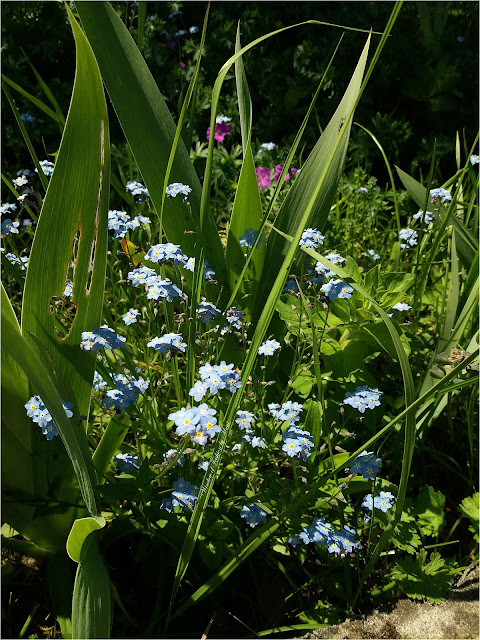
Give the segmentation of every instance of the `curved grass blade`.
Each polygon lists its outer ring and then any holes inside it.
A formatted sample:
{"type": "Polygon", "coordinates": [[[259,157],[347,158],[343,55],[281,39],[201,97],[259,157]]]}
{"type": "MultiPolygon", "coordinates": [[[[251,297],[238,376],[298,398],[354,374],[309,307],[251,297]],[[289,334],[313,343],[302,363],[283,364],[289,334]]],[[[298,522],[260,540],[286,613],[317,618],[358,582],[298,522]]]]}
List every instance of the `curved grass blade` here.
{"type": "MultiPolygon", "coordinates": [[[[175,136],[175,124],[162,96],[141,54],[123,22],[107,2],[80,2],[77,7],[85,32],[94,51],[109,95],[157,212],[162,210],[163,185],[171,147],[175,136]]],[[[199,212],[201,189],[199,180],[183,142],[180,137],[171,172],[172,180],[188,184],[193,189],[189,195],[190,213],[180,198],[167,198],[163,219],[163,226],[169,242],[180,244],[184,253],[192,257],[197,254],[198,238],[195,233],[199,225],[199,212]]],[[[212,215],[210,210],[205,218],[208,240],[204,247],[221,283],[225,285],[226,277],[224,253],[212,215]]]]}
{"type": "MultiPolygon", "coordinates": [[[[230,289],[233,290],[242,273],[245,261],[245,257],[239,240],[249,228],[259,231],[263,221],[262,208],[251,144],[252,120],[252,105],[243,63],[243,58],[239,57],[235,63],[235,69],[242,141],[244,158],[237,186],[227,238],[226,257],[230,289]]],[[[260,239],[255,246],[248,269],[242,279],[246,276],[252,283],[251,287],[241,286],[241,293],[248,296],[247,307],[251,306],[256,288],[260,283],[259,276],[262,270],[265,252],[265,242],[260,239]]],[[[236,52],[241,51],[240,38],[240,23],[237,28],[236,45],[236,52]]]]}
{"type": "Polygon", "coordinates": [[[48,184],[47,179],[40,165],[35,151],[25,126],[21,119],[19,111],[10,95],[10,93],[5,83],[2,81],[2,88],[12,109],[15,118],[24,138],[26,144],[36,168],[40,179],[45,190],[47,189],[48,184]]]}
{"type": "Polygon", "coordinates": [[[1,74],[2,80],[14,89],[29,101],[51,118],[61,124],[62,124],[62,118],[56,112],[51,109],[41,101],[31,94],[25,90],[16,83],[3,74],[1,74]]]}
{"type": "Polygon", "coordinates": [[[393,173],[390,164],[383,148],[378,140],[372,132],[362,125],[358,123],[355,123],[369,135],[380,150],[386,166],[392,186],[392,190],[394,203],[394,207],[396,219],[397,227],[397,232],[399,233],[401,228],[400,215],[397,198],[393,173]]]}
{"type": "Polygon", "coordinates": [[[33,243],[25,284],[22,314],[22,332],[28,342],[36,346],[39,341],[59,375],[60,392],[65,401],[76,401],[79,413],[88,416],[96,354],[80,349],[81,333],[99,326],[102,314],[106,264],[107,234],[107,216],[109,193],[110,162],[107,108],[100,74],[90,46],[67,6],[67,10],[75,39],[77,64],[74,86],[68,116],[55,166],[43,204],[33,243]],[[73,281],[72,301],[75,311],[75,317],[65,338],[58,337],[51,307],[63,294],[67,278],[73,281]]]}
{"type": "Polygon", "coordinates": [[[65,118],[61,109],[55,97],[47,85],[28,58],[22,48],[22,52],[27,60],[39,84],[46,96],[50,101],[56,112],[59,118],[59,123],[61,134],[65,125],[65,118]]]}

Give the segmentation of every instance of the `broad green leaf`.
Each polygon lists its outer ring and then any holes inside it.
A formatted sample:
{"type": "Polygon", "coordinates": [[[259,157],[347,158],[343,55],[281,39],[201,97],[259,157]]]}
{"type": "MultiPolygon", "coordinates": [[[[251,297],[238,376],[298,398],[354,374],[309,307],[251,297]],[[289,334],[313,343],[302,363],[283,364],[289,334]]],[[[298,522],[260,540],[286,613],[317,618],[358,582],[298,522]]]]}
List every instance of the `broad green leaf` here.
{"type": "MultiPolygon", "coordinates": [[[[5,293],[2,302],[2,347],[12,360],[16,362],[26,375],[32,387],[36,389],[50,413],[57,427],[66,450],[69,456],[87,507],[92,514],[98,513],[93,489],[94,481],[94,473],[88,448],[86,437],[80,424],[69,420],[66,415],[53,377],[40,358],[35,348],[22,336],[17,325],[12,322],[11,315],[8,310],[8,302],[5,293]]],[[[71,474],[68,466],[63,476],[64,483],[69,484],[71,474]]],[[[21,431],[14,424],[14,430],[26,439],[29,435],[21,431]]],[[[71,522],[65,521],[65,525],[70,530],[71,522]]],[[[36,476],[34,471],[33,479],[35,483],[36,476]]],[[[28,450],[28,440],[25,445],[28,450]]],[[[20,376],[20,382],[24,376],[20,376]]]]}
{"type": "Polygon", "coordinates": [[[102,485],[105,481],[104,475],[109,468],[113,457],[123,441],[130,426],[130,421],[127,415],[120,415],[116,414],[110,420],[93,455],[92,459],[93,465],[97,471],[98,483],[102,485]]]}
{"type": "Polygon", "coordinates": [[[103,528],[106,523],[105,519],[98,515],[96,518],[90,517],[86,517],[75,520],[67,540],[67,552],[70,558],[76,562],[80,562],[82,549],[86,539],[93,531],[103,528]]]}
{"type": "MultiPolygon", "coordinates": [[[[287,235],[294,237],[295,249],[303,231],[307,226],[323,230],[335,195],[343,168],[351,127],[354,110],[358,101],[370,43],[370,37],[364,48],[352,78],[338,107],[294,182],[283,203],[275,222],[275,228],[287,235]]],[[[283,260],[292,250],[289,242],[279,234],[271,233],[268,239],[264,265],[260,278],[262,283],[255,299],[254,317],[259,317],[283,260]]]]}
{"type": "Polygon", "coordinates": [[[433,536],[437,536],[444,524],[445,516],[444,512],[445,506],[445,496],[439,491],[435,491],[431,486],[425,486],[422,489],[416,501],[415,506],[414,513],[417,517],[418,524],[425,535],[433,536]]]}
{"type": "Polygon", "coordinates": [[[91,639],[96,638],[110,638],[112,622],[112,608],[110,579],[98,544],[98,531],[93,531],[86,539],[83,544],[75,580],[72,605],[72,618],[73,638],[91,639]]]}
{"type": "Polygon", "coordinates": [[[37,347],[39,341],[43,348],[42,356],[47,357],[56,371],[63,400],[77,403],[78,413],[88,416],[96,353],[80,350],[81,333],[99,326],[101,322],[106,262],[110,162],[107,108],[100,73],[89,44],[67,7],[76,45],[77,68],[70,107],[55,167],[43,204],[31,252],[25,285],[22,313],[22,333],[29,342],[37,347]],[[67,278],[73,281],[72,302],[76,310],[76,316],[65,338],[60,338],[56,332],[55,317],[50,310],[56,299],[62,297],[67,278]]]}
{"type": "MultiPolygon", "coordinates": [[[[109,95],[157,212],[162,210],[163,186],[171,146],[175,136],[175,124],[162,96],[137,46],[120,18],[107,2],[80,2],[77,7],[85,32],[94,51],[109,95]]],[[[198,232],[201,189],[198,177],[190,160],[188,151],[180,138],[171,172],[171,181],[187,184],[193,189],[189,196],[190,208],[179,198],[170,198],[166,200],[162,226],[169,241],[180,245],[185,254],[192,256],[197,255],[198,234],[185,234],[186,231],[198,232]]],[[[226,280],[225,259],[215,222],[210,212],[205,219],[207,244],[205,250],[208,259],[216,272],[217,279],[224,284],[226,280]]]]}
{"type": "MultiPolygon", "coordinates": [[[[75,482],[75,475],[62,441],[58,438],[51,442],[46,441],[39,428],[26,414],[25,405],[31,395],[28,378],[17,360],[21,352],[21,346],[17,346],[17,342],[22,340],[19,325],[2,285],[2,301],[1,305],[2,321],[2,347],[1,352],[2,374],[2,485],[3,491],[2,518],[36,546],[51,552],[62,552],[70,526],[77,514],[77,510],[68,506],[61,508],[61,504],[70,505],[78,501],[78,487],[75,482]],[[43,512],[39,507],[43,504],[43,512]]],[[[67,418],[62,407],[63,419],[67,418]]]]}

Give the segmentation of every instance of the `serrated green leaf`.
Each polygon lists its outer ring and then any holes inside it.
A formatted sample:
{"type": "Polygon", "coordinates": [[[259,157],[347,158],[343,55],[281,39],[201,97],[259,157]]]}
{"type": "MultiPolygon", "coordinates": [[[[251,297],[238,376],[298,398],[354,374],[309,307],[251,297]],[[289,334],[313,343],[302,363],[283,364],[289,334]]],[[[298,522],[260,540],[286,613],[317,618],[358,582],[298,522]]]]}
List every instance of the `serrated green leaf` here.
{"type": "Polygon", "coordinates": [[[470,520],[471,524],[469,528],[474,535],[474,539],[478,542],[480,541],[479,531],[480,509],[479,501],[480,499],[480,495],[477,491],[473,496],[465,498],[459,506],[459,511],[470,520]]]}
{"type": "Polygon", "coordinates": [[[454,577],[446,565],[445,562],[438,553],[431,553],[430,562],[426,564],[426,552],[423,548],[416,558],[408,557],[404,559],[398,560],[392,571],[392,575],[402,588],[408,597],[420,600],[427,599],[432,603],[439,603],[443,601],[447,592],[453,583],[454,577]]]}
{"type": "Polygon", "coordinates": [[[416,502],[414,513],[417,517],[417,522],[424,535],[433,536],[437,536],[443,526],[445,518],[444,514],[445,502],[445,496],[439,491],[435,491],[431,486],[425,486],[420,493],[416,502]]]}

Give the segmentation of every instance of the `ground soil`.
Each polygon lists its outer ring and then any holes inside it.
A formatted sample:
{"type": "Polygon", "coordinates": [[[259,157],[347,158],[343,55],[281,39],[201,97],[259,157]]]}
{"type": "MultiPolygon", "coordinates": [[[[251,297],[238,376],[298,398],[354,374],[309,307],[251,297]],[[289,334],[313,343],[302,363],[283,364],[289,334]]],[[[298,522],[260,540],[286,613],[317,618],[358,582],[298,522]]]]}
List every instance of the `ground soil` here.
{"type": "Polygon", "coordinates": [[[445,601],[438,605],[414,602],[407,599],[399,600],[391,611],[375,611],[362,619],[348,620],[341,624],[316,630],[305,635],[303,639],[409,639],[422,640],[479,639],[479,567],[478,562],[468,568],[451,591],[445,601]]]}

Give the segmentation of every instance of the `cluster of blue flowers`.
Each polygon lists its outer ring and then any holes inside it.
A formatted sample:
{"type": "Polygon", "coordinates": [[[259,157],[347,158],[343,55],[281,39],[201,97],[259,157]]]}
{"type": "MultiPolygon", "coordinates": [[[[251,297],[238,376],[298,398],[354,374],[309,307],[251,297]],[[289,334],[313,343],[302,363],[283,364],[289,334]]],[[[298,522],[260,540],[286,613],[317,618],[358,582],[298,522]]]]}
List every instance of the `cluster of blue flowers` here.
{"type": "Polygon", "coordinates": [[[366,386],[358,386],[354,392],[347,392],[343,404],[348,404],[357,409],[363,414],[367,408],[373,409],[377,406],[380,406],[380,396],[383,393],[377,389],[373,389],[365,385],[366,386]]]}
{"type": "Polygon", "coordinates": [[[204,301],[199,304],[196,311],[198,317],[202,323],[209,323],[213,321],[217,315],[221,314],[221,312],[214,304],[209,302],[204,301]]]}
{"type": "MultiPolygon", "coordinates": [[[[12,253],[9,253],[5,254],[6,259],[12,264],[14,265],[18,265],[22,271],[24,271],[28,265],[29,257],[24,256],[19,258],[19,257],[12,253]]],[[[4,251],[3,247],[2,249],[1,248],[2,252],[4,251]]]]}
{"type": "Polygon", "coordinates": [[[300,419],[300,414],[303,410],[303,405],[296,402],[288,401],[280,405],[276,403],[272,403],[268,404],[268,409],[271,415],[277,419],[282,422],[288,420],[290,421],[290,426],[294,426],[296,422],[300,419]]]}
{"type": "Polygon", "coordinates": [[[389,492],[380,491],[380,495],[374,497],[370,494],[366,495],[362,503],[362,506],[372,511],[375,507],[375,509],[379,509],[384,513],[393,506],[394,496],[389,492]]]}
{"type": "Polygon", "coordinates": [[[109,210],[108,215],[108,229],[114,231],[114,238],[121,238],[125,237],[126,233],[137,228],[142,224],[150,224],[150,219],[142,215],[137,215],[132,219],[125,211],[109,210]]]}
{"type": "Polygon", "coordinates": [[[324,242],[324,237],[317,229],[307,228],[302,234],[299,244],[301,246],[305,246],[306,248],[315,249],[324,242]]]}
{"type": "Polygon", "coordinates": [[[281,348],[281,346],[279,342],[273,339],[265,341],[259,348],[258,351],[258,355],[272,356],[275,352],[281,348]]]}
{"type": "Polygon", "coordinates": [[[184,255],[180,248],[180,245],[176,245],[171,243],[162,244],[154,245],[149,249],[145,255],[145,259],[153,263],[162,264],[169,259],[173,260],[174,265],[184,264],[188,261],[188,257],[184,255]]]}
{"type": "MultiPolygon", "coordinates": [[[[177,454],[177,449],[172,448],[167,451],[163,454],[163,458],[165,462],[170,462],[177,454]]],[[[181,453],[180,457],[179,458],[173,466],[175,467],[179,466],[183,466],[185,459],[184,453],[181,453]]]]}
{"type": "Polygon", "coordinates": [[[403,241],[400,245],[401,248],[404,249],[412,247],[417,245],[418,239],[418,234],[415,230],[408,228],[404,228],[399,231],[399,239],[403,241]]]}
{"type": "Polygon", "coordinates": [[[183,408],[168,415],[168,419],[173,421],[176,426],[176,434],[180,436],[188,433],[190,435],[192,442],[204,446],[211,443],[212,439],[221,429],[215,416],[216,410],[204,403],[197,407],[194,406],[188,409],[183,408]]]}
{"type": "Polygon", "coordinates": [[[244,432],[242,435],[242,442],[248,443],[254,448],[259,448],[266,449],[266,443],[264,439],[256,435],[253,429],[253,424],[255,420],[254,414],[250,412],[242,410],[238,410],[237,413],[237,417],[235,421],[239,428],[244,432]]]}
{"type": "Polygon", "coordinates": [[[129,181],[126,185],[126,190],[131,192],[134,197],[135,197],[137,202],[140,203],[142,202],[145,196],[149,196],[148,190],[142,184],[135,181],[129,181]]]}
{"type": "MultiPolygon", "coordinates": [[[[378,260],[380,259],[380,255],[375,252],[375,250],[371,249],[369,249],[367,253],[371,256],[373,260],[378,260]]],[[[367,255],[366,253],[365,255],[367,255]]]]}
{"type": "Polygon", "coordinates": [[[21,113],[20,115],[20,119],[21,119],[23,123],[34,123],[36,119],[35,118],[34,116],[28,113],[21,113]]]}
{"type": "Polygon", "coordinates": [[[322,285],[321,289],[328,298],[333,301],[338,298],[342,299],[346,299],[351,298],[353,292],[353,288],[343,281],[339,279],[335,279],[328,282],[322,285]]]}
{"type": "Polygon", "coordinates": [[[414,220],[415,219],[420,219],[424,224],[428,224],[434,220],[435,219],[435,215],[431,212],[427,211],[418,211],[417,213],[413,215],[414,220]]]}
{"type": "Polygon", "coordinates": [[[299,458],[305,461],[310,457],[312,448],[314,444],[312,435],[308,431],[300,429],[299,427],[291,423],[286,432],[282,433],[282,438],[284,442],[282,449],[290,457],[298,459],[299,458]]]}
{"type": "MultiPolygon", "coordinates": [[[[112,378],[116,385],[115,389],[107,390],[103,402],[107,409],[114,409],[119,413],[138,400],[139,394],[143,394],[149,386],[150,380],[142,378],[136,379],[132,376],[124,374],[113,374],[112,378]]],[[[105,381],[101,382],[101,377],[97,372],[94,381],[94,389],[99,390],[104,389],[106,385],[105,381]]]]}
{"type": "MultiPolygon", "coordinates": [[[[50,177],[53,173],[54,168],[55,164],[47,160],[43,160],[39,162],[40,165],[42,170],[46,177],[50,177]]],[[[35,172],[37,172],[37,169],[35,169],[35,172]]]]}
{"type": "MultiPolygon", "coordinates": [[[[242,327],[243,322],[245,317],[245,313],[235,307],[232,307],[226,311],[226,320],[228,324],[239,331],[242,327]]],[[[222,332],[225,332],[227,326],[226,324],[222,332]]]]}
{"type": "Polygon", "coordinates": [[[79,347],[86,350],[96,350],[104,348],[111,349],[123,348],[126,338],[118,335],[114,331],[106,325],[102,325],[101,327],[88,331],[82,332],[81,336],[82,340],[79,347]]]}
{"type": "Polygon", "coordinates": [[[248,505],[244,505],[240,513],[241,518],[244,518],[247,522],[252,528],[256,526],[262,522],[266,522],[267,518],[267,513],[257,504],[253,503],[248,505]]]}
{"type": "Polygon", "coordinates": [[[2,203],[0,207],[0,215],[3,215],[7,213],[15,212],[17,208],[17,207],[16,203],[2,203]]]}
{"type": "Polygon", "coordinates": [[[139,469],[141,464],[138,456],[134,455],[130,453],[120,453],[115,456],[114,459],[120,471],[126,473],[135,469],[139,469]]]}
{"type": "Polygon", "coordinates": [[[183,195],[183,202],[187,201],[189,194],[192,190],[190,186],[180,183],[173,183],[168,185],[166,189],[166,194],[170,197],[174,198],[178,195],[183,195]]]}
{"type": "Polygon", "coordinates": [[[377,458],[373,452],[364,451],[356,457],[350,468],[350,472],[354,474],[361,474],[365,480],[374,480],[381,469],[381,465],[382,461],[381,458],[377,458]]]}
{"type": "Polygon", "coordinates": [[[18,234],[18,227],[20,226],[20,222],[18,221],[13,221],[9,218],[4,220],[1,224],[1,232],[3,235],[18,234]]]}
{"type": "Polygon", "coordinates": [[[189,391],[189,395],[194,397],[195,402],[201,401],[208,391],[214,395],[220,390],[227,388],[233,393],[241,386],[241,378],[235,370],[235,364],[229,364],[227,365],[225,361],[221,361],[220,365],[212,365],[209,363],[199,368],[199,373],[202,381],[197,381],[189,391]]]}
{"type": "Polygon", "coordinates": [[[442,202],[450,202],[452,199],[451,192],[443,188],[437,188],[435,189],[431,189],[430,191],[430,195],[434,203],[437,199],[441,198],[442,202]]]}
{"type": "MultiPolygon", "coordinates": [[[[254,245],[258,236],[258,231],[252,228],[250,228],[245,230],[244,234],[239,238],[239,242],[240,246],[249,248],[253,248],[254,245]]],[[[263,233],[262,235],[257,246],[262,242],[263,238],[263,233]]]]}
{"type": "Polygon", "coordinates": [[[164,499],[159,509],[165,509],[170,513],[173,509],[173,507],[178,506],[193,511],[199,494],[199,489],[186,480],[182,477],[172,483],[173,490],[170,498],[164,499]]]}
{"type": "Polygon", "coordinates": [[[308,544],[313,541],[320,546],[327,547],[329,553],[333,553],[337,556],[344,557],[347,553],[351,553],[355,549],[361,548],[360,543],[354,540],[356,531],[347,525],[338,530],[334,529],[334,527],[323,518],[315,518],[311,526],[303,529],[302,533],[293,535],[289,539],[289,543],[296,547],[301,542],[308,544]]]}
{"type": "Polygon", "coordinates": [[[155,270],[145,266],[142,266],[128,273],[127,277],[132,283],[136,287],[142,284],[146,287],[147,298],[157,301],[161,298],[163,298],[170,302],[176,297],[184,298],[184,295],[178,287],[167,278],[163,279],[157,275],[155,270]]]}
{"type": "MultiPolygon", "coordinates": [[[[211,268],[207,260],[204,258],[203,274],[204,280],[212,280],[215,275],[215,271],[211,268]]],[[[195,258],[194,257],[190,258],[186,258],[186,262],[182,266],[193,273],[195,268],[195,258]]]]}
{"type": "MultiPolygon", "coordinates": [[[[314,284],[318,284],[324,282],[326,279],[334,277],[336,275],[329,267],[318,261],[315,266],[315,271],[317,275],[311,278],[311,282],[314,284]]],[[[343,265],[347,260],[341,256],[342,255],[331,252],[325,256],[325,259],[337,265],[343,265]]]]}
{"type": "Polygon", "coordinates": [[[132,324],[137,322],[137,317],[140,313],[140,311],[132,308],[130,308],[128,312],[124,314],[122,318],[125,324],[128,326],[132,324]]]}
{"type": "Polygon", "coordinates": [[[290,293],[294,295],[298,294],[299,292],[299,286],[297,281],[293,279],[287,279],[285,286],[283,290],[283,293],[290,293]]]}
{"type": "Polygon", "coordinates": [[[169,333],[159,337],[154,337],[147,345],[147,347],[151,347],[158,351],[165,354],[169,351],[174,354],[180,351],[185,352],[187,345],[180,334],[169,333]]]}
{"type": "MultiPolygon", "coordinates": [[[[39,425],[42,430],[42,434],[46,436],[47,440],[52,440],[55,436],[59,435],[57,428],[50,414],[45,405],[39,396],[36,395],[31,397],[25,405],[24,405],[27,411],[27,416],[31,418],[33,422],[39,425]]],[[[67,417],[69,418],[73,416],[73,412],[71,410],[73,403],[61,401],[67,417]]]]}

